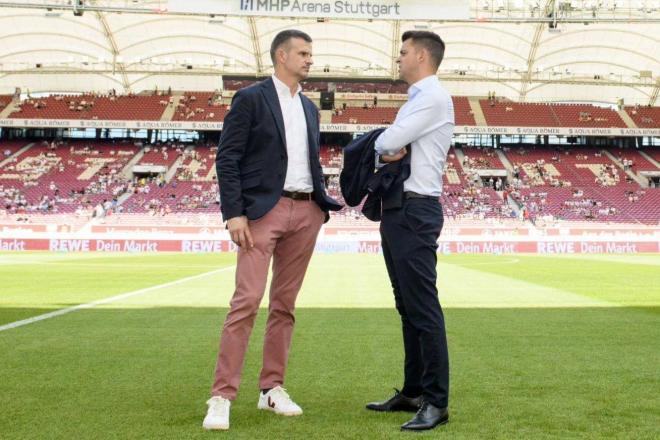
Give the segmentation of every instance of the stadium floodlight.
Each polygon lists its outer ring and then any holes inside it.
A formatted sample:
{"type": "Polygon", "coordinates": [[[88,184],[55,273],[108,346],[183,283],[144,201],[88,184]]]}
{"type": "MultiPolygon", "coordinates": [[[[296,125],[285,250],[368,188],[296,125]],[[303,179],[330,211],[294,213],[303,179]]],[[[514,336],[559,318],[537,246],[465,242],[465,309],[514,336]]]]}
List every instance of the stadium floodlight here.
{"type": "Polygon", "coordinates": [[[72,2],[73,14],[75,16],[82,16],[84,12],[84,0],[75,0],[72,2]]]}

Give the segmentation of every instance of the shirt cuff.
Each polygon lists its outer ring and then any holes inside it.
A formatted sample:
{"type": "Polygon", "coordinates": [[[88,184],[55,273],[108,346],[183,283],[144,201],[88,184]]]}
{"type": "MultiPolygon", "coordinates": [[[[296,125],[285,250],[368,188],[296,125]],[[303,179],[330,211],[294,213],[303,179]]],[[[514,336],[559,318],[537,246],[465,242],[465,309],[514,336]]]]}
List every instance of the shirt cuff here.
{"type": "Polygon", "coordinates": [[[379,169],[385,165],[387,164],[385,163],[380,161],[380,154],[377,152],[375,152],[375,165],[376,169],[379,169]]]}

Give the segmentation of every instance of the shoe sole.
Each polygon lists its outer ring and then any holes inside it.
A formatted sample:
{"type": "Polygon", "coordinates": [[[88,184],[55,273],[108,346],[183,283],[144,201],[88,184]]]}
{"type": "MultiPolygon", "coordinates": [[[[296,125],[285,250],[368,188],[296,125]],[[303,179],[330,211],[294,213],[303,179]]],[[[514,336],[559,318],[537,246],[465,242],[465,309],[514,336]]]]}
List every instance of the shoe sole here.
{"type": "Polygon", "coordinates": [[[267,411],[272,412],[275,414],[289,417],[298,416],[302,415],[304,413],[300,412],[301,413],[295,412],[279,412],[269,407],[258,407],[259,410],[267,411]]]}
{"type": "Polygon", "coordinates": [[[403,412],[416,413],[419,409],[420,408],[414,409],[381,409],[373,408],[366,406],[365,408],[370,411],[386,413],[399,412],[403,412]]]}
{"type": "Polygon", "coordinates": [[[419,429],[415,429],[405,428],[401,427],[400,430],[406,432],[417,432],[428,431],[434,429],[439,426],[444,425],[448,423],[449,419],[442,421],[430,428],[419,429]]]}
{"type": "Polygon", "coordinates": [[[229,429],[229,425],[203,425],[203,429],[208,430],[227,430],[229,429]]]}

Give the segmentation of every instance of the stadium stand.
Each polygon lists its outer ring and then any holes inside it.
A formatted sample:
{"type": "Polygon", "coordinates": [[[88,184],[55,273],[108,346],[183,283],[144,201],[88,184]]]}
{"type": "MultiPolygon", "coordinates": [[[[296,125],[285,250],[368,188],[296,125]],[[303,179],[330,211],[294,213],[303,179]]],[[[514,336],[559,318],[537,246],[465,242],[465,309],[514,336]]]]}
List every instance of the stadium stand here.
{"type": "Polygon", "coordinates": [[[108,95],[91,94],[75,95],[52,95],[47,97],[31,98],[22,101],[20,108],[10,114],[9,118],[52,119],[116,120],[159,120],[170,100],[170,96],[166,94],[152,94],[108,95]]]}
{"type": "Polygon", "coordinates": [[[30,143],[28,142],[30,141],[22,140],[20,141],[0,141],[0,162],[1,162],[7,159],[19,150],[30,143]]]}
{"type": "Polygon", "coordinates": [[[364,124],[391,124],[395,119],[398,108],[394,107],[368,107],[366,104],[362,107],[347,107],[343,109],[336,109],[332,117],[332,123],[355,124],[359,123],[364,124]]]}
{"type": "Polygon", "coordinates": [[[502,99],[481,99],[479,103],[484,113],[488,125],[499,126],[533,126],[556,127],[578,127],[627,128],[626,124],[616,112],[610,109],[584,104],[554,104],[532,103],[518,103],[502,99]]]}
{"type": "Polygon", "coordinates": [[[622,128],[628,127],[618,114],[614,110],[583,104],[553,104],[549,107],[559,122],[559,126],[570,127],[592,127],[609,128],[611,127],[622,128]]]}
{"type": "Polygon", "coordinates": [[[454,107],[455,123],[457,125],[462,125],[475,126],[477,125],[475,120],[474,115],[467,97],[457,96],[452,97],[454,107]]]}
{"type": "Polygon", "coordinates": [[[139,183],[133,195],[124,202],[123,211],[127,213],[145,213],[150,215],[163,217],[175,213],[206,212],[219,214],[219,200],[218,188],[216,182],[207,182],[179,181],[175,179],[168,183],[161,181],[144,181],[139,183]]]}
{"type": "MultiPolygon", "coordinates": [[[[219,204],[214,163],[217,144],[183,144],[161,143],[145,145],[124,141],[69,141],[52,143],[38,140],[32,147],[0,168],[0,182],[6,213],[29,212],[41,215],[79,214],[86,218],[123,215],[137,218],[141,216],[181,220],[176,213],[217,214],[219,204]],[[161,166],[170,171],[167,176],[118,174],[132,158],[137,165],[161,166]],[[104,210],[93,211],[105,201],[104,210]]],[[[658,223],[658,188],[644,188],[628,174],[660,169],[652,160],[660,161],[660,149],[653,146],[640,149],[607,147],[607,155],[599,147],[505,146],[503,151],[513,166],[510,170],[491,147],[462,146],[459,151],[465,158],[462,162],[453,147],[447,160],[442,200],[448,220],[457,221],[507,220],[519,215],[533,221],[550,217],[567,221],[590,221],[658,223]],[[484,179],[478,173],[485,170],[507,172],[501,183],[484,179]]],[[[105,120],[160,120],[166,109],[176,106],[171,114],[174,121],[222,121],[228,110],[219,91],[190,91],[173,94],[169,91],[125,95],[107,94],[58,95],[25,99],[9,118],[93,119],[105,120]]],[[[585,104],[518,103],[499,98],[477,100],[489,126],[598,127],[627,127],[616,111],[585,104]]],[[[365,106],[338,106],[330,120],[334,123],[390,124],[395,118],[398,108],[384,98],[376,105],[365,94],[365,106]]],[[[407,93],[407,85],[399,82],[359,82],[341,81],[332,83],[335,91],[359,94],[407,93]]],[[[333,175],[327,177],[330,192],[341,200],[335,175],[342,166],[341,144],[324,144],[320,150],[322,167],[333,175]]],[[[624,109],[640,128],[658,128],[658,107],[635,106],[624,109]]],[[[453,99],[456,125],[477,126],[468,97],[456,95],[453,99]]],[[[332,215],[332,221],[358,226],[371,224],[360,215],[360,206],[332,215]]],[[[26,140],[0,142],[0,161],[8,158],[30,142],[26,140]]],[[[329,81],[308,81],[303,85],[306,91],[324,91],[329,89],[329,81]]],[[[255,80],[224,80],[225,90],[236,90],[252,84],[255,80]]],[[[3,103],[12,99],[10,94],[0,97],[0,112],[3,103]]]]}
{"type": "Polygon", "coordinates": [[[506,168],[495,152],[494,148],[484,147],[479,147],[463,146],[462,150],[465,156],[464,161],[464,167],[480,169],[490,169],[503,170],[506,168]]]}
{"type": "Polygon", "coordinates": [[[554,114],[550,105],[546,104],[530,103],[517,103],[505,100],[487,99],[482,99],[479,102],[487,122],[490,126],[536,126],[555,127],[561,124],[554,114]]]}
{"type": "MultiPolygon", "coordinates": [[[[399,107],[366,105],[366,103],[361,107],[349,107],[335,109],[332,118],[332,123],[358,124],[389,124],[393,122],[399,107]]],[[[455,120],[456,125],[477,125],[467,97],[453,97],[455,120]]]]}
{"type": "Polygon", "coordinates": [[[511,196],[529,211],[530,219],[549,215],[556,219],[571,220],[593,220],[613,222],[622,222],[657,223],[660,218],[660,208],[657,204],[660,190],[653,188],[642,188],[631,179],[598,148],[577,147],[556,149],[530,147],[507,148],[506,155],[514,166],[511,196]]]}
{"type": "Polygon", "coordinates": [[[632,148],[610,148],[609,150],[624,167],[624,170],[629,169],[634,172],[643,171],[656,171],[659,169],[647,159],[637,150],[632,148]]]}
{"type": "MultiPolygon", "coordinates": [[[[121,215],[164,218],[161,223],[181,220],[177,215],[185,212],[217,216],[219,203],[215,175],[214,162],[217,146],[210,144],[187,146],[142,145],[126,142],[69,140],[56,142],[36,142],[28,150],[13,158],[0,169],[0,192],[4,214],[33,215],[67,214],[87,219],[121,215]],[[162,165],[169,168],[181,157],[175,176],[168,182],[162,177],[122,175],[123,168],[140,151],[144,154],[137,164],[162,165]]],[[[505,169],[504,164],[486,148],[462,147],[462,151],[468,159],[461,164],[454,149],[450,149],[444,177],[444,190],[441,197],[447,218],[456,221],[499,219],[504,220],[517,217],[516,209],[507,203],[509,195],[528,220],[596,221],[656,224],[660,218],[660,189],[642,187],[627,177],[621,159],[631,160],[633,172],[645,169],[653,170],[654,165],[634,149],[610,149],[611,154],[621,162],[617,165],[597,147],[562,147],[514,146],[504,148],[506,156],[513,165],[508,186],[501,192],[483,184],[476,171],[486,169],[505,169]]],[[[361,216],[359,206],[332,215],[332,222],[362,227],[372,224],[361,216]]],[[[327,169],[339,169],[341,165],[341,146],[326,145],[321,148],[322,165],[327,169]]],[[[8,151],[10,156],[26,145],[26,141],[3,141],[0,150],[8,151]]],[[[330,193],[341,200],[336,176],[327,176],[330,193]]],[[[660,156],[658,149],[646,149],[647,154],[660,156]]]]}
{"type": "Polygon", "coordinates": [[[646,148],[642,151],[653,159],[657,162],[660,163],[660,147],[655,146],[657,147],[652,147],[646,148]]]}
{"type": "Polygon", "coordinates": [[[164,166],[169,169],[173,165],[177,158],[183,154],[183,148],[185,147],[169,145],[162,144],[164,145],[159,145],[145,146],[143,150],[144,154],[137,164],[142,165],[159,165],[164,166]]]}
{"type": "Polygon", "coordinates": [[[11,103],[13,99],[13,95],[0,95],[0,112],[1,112],[11,103]]]}
{"type": "Polygon", "coordinates": [[[660,107],[642,106],[630,106],[625,108],[626,113],[630,116],[639,128],[656,128],[660,127],[660,107]]]}
{"type": "Polygon", "coordinates": [[[8,213],[29,214],[72,213],[76,212],[82,216],[91,216],[92,212],[99,203],[108,202],[107,208],[117,206],[117,198],[129,189],[129,182],[121,176],[121,170],[136,153],[139,147],[127,143],[67,141],[51,142],[43,141],[36,144],[0,168],[0,185],[5,198],[4,208],[8,213]]]}
{"type": "MultiPolygon", "coordinates": [[[[342,93],[367,93],[371,94],[375,93],[384,94],[407,94],[408,85],[400,81],[392,82],[361,82],[339,81],[321,81],[309,80],[301,83],[303,90],[313,92],[328,91],[330,87],[329,84],[332,83],[335,92],[342,93]]],[[[261,80],[254,80],[244,79],[240,80],[232,79],[224,79],[223,84],[225,90],[238,90],[261,80]]]]}
{"type": "Polygon", "coordinates": [[[220,103],[221,95],[217,92],[186,92],[177,105],[174,116],[171,120],[180,121],[223,121],[229,107],[220,103]]]}
{"type": "Polygon", "coordinates": [[[179,181],[184,181],[205,182],[212,181],[216,178],[215,169],[215,158],[217,150],[217,146],[213,145],[195,145],[194,148],[183,150],[183,160],[177,170],[176,177],[179,181]]]}
{"type": "Polygon", "coordinates": [[[341,146],[337,145],[325,145],[320,147],[320,160],[322,167],[327,168],[331,168],[336,169],[342,167],[343,158],[341,148],[341,146]]]}

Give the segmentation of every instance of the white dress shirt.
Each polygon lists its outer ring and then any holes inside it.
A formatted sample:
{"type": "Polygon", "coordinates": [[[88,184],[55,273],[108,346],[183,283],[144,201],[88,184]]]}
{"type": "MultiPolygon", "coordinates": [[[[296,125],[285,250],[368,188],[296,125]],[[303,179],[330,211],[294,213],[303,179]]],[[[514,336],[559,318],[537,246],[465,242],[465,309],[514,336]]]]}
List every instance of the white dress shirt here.
{"type": "Polygon", "coordinates": [[[272,77],[277,93],[284,123],[288,161],[287,171],[283,190],[301,192],[313,192],[313,185],[309,161],[309,148],[306,119],[300,95],[301,89],[299,84],[296,93],[292,96],[289,87],[273,75],[272,77]]]}
{"type": "Polygon", "coordinates": [[[375,149],[378,154],[394,154],[406,145],[411,144],[411,175],[404,183],[404,191],[411,191],[421,194],[432,196],[440,196],[442,192],[442,175],[454,128],[454,111],[451,97],[435,75],[431,75],[411,85],[408,90],[408,101],[399,109],[394,123],[379,136],[375,143],[375,149]]]}

